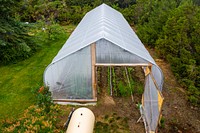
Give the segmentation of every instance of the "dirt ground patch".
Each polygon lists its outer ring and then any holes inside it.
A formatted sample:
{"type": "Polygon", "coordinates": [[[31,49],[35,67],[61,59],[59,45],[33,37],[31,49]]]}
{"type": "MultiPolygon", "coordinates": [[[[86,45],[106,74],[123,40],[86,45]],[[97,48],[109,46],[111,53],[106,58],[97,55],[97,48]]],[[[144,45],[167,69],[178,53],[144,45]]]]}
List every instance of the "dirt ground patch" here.
{"type": "MultiPolygon", "coordinates": [[[[98,76],[98,101],[96,106],[90,107],[89,108],[94,112],[96,119],[96,127],[99,122],[103,123],[105,124],[106,123],[110,126],[110,130],[101,130],[95,129],[95,132],[99,132],[99,133],[104,132],[117,133],[115,132],[122,133],[130,133],[144,132],[143,122],[137,123],[137,121],[140,116],[139,110],[135,104],[140,103],[141,99],[141,95],[135,94],[134,95],[134,101],[132,101],[131,96],[110,96],[110,94],[108,90],[109,83],[108,82],[108,69],[109,68],[105,67],[100,69],[100,73],[98,76]],[[108,117],[108,119],[113,119],[113,115],[114,116],[114,120],[111,124],[109,121],[107,122],[106,117],[108,117]]],[[[115,68],[115,73],[118,78],[116,80],[124,81],[126,79],[123,79],[123,74],[120,74],[124,68],[118,68],[115,68]]],[[[141,74],[141,70],[135,74],[134,75],[140,76],[136,78],[142,77],[141,74]]],[[[145,79],[141,78],[140,80],[144,80],[145,79]]],[[[138,69],[140,68],[135,68],[138,69]]]]}

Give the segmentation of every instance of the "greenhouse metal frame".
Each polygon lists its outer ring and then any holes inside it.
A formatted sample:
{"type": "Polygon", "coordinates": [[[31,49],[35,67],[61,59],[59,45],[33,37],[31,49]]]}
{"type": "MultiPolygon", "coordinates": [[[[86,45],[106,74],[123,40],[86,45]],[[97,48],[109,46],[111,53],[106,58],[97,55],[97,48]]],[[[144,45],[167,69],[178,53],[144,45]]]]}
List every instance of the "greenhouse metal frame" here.
{"type": "Polygon", "coordinates": [[[143,119],[146,121],[146,132],[156,132],[157,127],[160,117],[162,105],[164,99],[162,95],[163,78],[163,74],[161,70],[130,26],[121,13],[105,4],[102,4],[86,14],[60,50],[46,69],[44,73],[44,83],[52,93],[53,101],[58,102],[82,103],[97,102],[96,77],[96,71],[98,66],[122,66],[129,67],[140,66],[143,68],[145,76],[145,81],[144,92],[142,98],[142,107],[144,115],[143,119]]]}

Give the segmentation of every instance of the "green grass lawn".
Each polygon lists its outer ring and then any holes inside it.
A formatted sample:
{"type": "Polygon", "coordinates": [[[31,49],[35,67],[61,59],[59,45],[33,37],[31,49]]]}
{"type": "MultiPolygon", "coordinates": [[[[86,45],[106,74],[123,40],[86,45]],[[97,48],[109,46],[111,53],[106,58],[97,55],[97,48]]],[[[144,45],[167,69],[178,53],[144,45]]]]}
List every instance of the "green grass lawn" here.
{"type": "Polygon", "coordinates": [[[31,57],[23,61],[20,61],[15,64],[12,64],[4,66],[0,66],[0,120],[14,118],[16,118],[20,116],[26,108],[33,104],[34,104],[35,99],[34,95],[32,91],[34,89],[36,89],[43,85],[43,73],[48,64],[49,64],[62,46],[65,42],[71,32],[71,31],[76,27],[71,25],[64,27],[66,30],[66,35],[59,38],[59,39],[52,41],[50,41],[44,45],[41,46],[40,50],[31,57]]]}

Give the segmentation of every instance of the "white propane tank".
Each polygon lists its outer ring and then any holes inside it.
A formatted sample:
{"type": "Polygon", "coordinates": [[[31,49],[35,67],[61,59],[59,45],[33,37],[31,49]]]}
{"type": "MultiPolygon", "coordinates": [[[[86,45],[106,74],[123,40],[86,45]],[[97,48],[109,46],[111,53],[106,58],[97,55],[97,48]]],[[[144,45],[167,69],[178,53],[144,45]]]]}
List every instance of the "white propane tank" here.
{"type": "Polygon", "coordinates": [[[95,117],[93,113],[90,109],[83,107],[81,108],[76,109],[73,113],[67,129],[66,133],[93,133],[94,124],[95,120],[95,117]]]}

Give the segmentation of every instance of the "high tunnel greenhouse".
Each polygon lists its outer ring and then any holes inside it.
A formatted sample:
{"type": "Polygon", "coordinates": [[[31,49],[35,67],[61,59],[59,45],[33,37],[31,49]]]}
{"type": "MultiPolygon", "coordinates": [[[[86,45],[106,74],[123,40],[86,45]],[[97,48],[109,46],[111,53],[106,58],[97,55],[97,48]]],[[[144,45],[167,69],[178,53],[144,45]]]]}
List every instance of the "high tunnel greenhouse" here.
{"type": "Polygon", "coordinates": [[[97,101],[96,80],[96,68],[99,66],[140,66],[143,68],[145,76],[145,81],[144,92],[142,98],[142,106],[144,113],[143,119],[145,119],[148,132],[155,132],[159,121],[163,99],[161,91],[162,91],[163,81],[163,75],[161,70],[130,26],[121,13],[117,11],[105,4],[103,4],[87,13],[81,21],[63,46],[44,72],[44,82],[46,86],[48,86],[52,94],[54,101],[61,102],[88,102],[97,101]]]}

